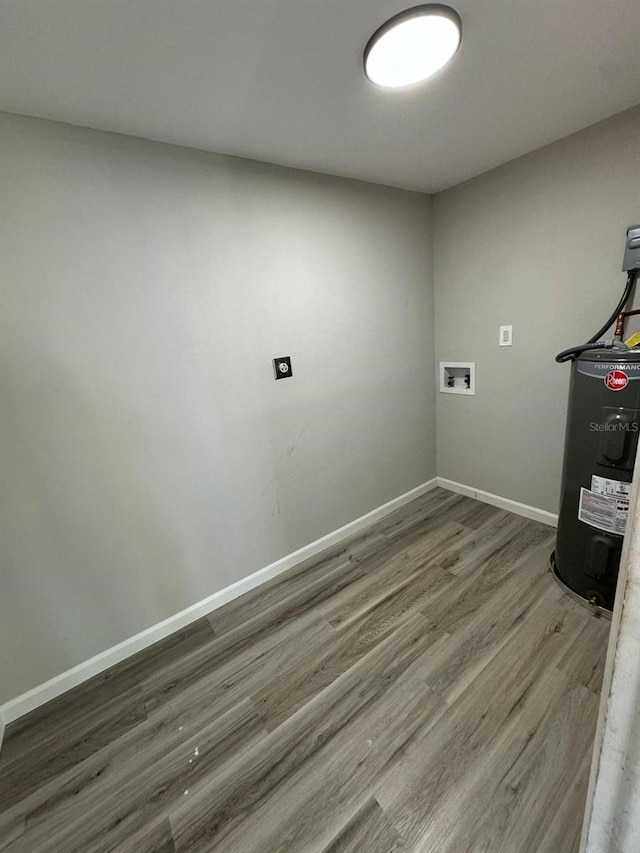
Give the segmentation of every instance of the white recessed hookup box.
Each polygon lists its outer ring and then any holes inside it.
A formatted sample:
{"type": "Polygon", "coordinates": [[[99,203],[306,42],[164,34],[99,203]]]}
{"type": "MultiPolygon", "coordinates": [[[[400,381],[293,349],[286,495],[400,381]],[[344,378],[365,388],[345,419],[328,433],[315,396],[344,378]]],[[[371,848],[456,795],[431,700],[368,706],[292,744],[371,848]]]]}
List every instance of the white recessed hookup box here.
{"type": "Polygon", "coordinates": [[[445,361],[439,363],[439,392],[464,395],[475,395],[475,362],[461,362],[445,361]]]}

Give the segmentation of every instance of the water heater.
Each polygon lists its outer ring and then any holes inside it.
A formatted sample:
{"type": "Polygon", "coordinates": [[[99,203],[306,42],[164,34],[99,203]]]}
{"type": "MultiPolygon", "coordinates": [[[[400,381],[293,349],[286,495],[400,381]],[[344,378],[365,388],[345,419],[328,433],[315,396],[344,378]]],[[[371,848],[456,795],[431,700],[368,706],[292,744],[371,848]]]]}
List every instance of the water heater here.
{"type": "Polygon", "coordinates": [[[621,552],[629,508],[629,495],[640,427],[640,351],[616,351],[590,350],[582,353],[572,362],[560,507],[556,546],[552,561],[556,576],[566,587],[594,606],[612,611],[621,552]]]}
{"type": "Polygon", "coordinates": [[[614,312],[603,327],[587,342],[564,351],[555,358],[558,362],[572,361],[565,441],[560,508],[555,552],[551,555],[551,568],[557,580],[567,592],[599,613],[610,615],[614,603],[622,545],[629,513],[629,500],[640,427],[640,348],[634,348],[634,338],[623,344],[625,317],[640,311],[624,312],[624,307],[630,298],[640,265],[640,226],[631,226],[627,231],[624,266],[628,274],[625,290],[614,312]],[[616,320],[614,337],[606,341],[598,340],[616,320]]]}

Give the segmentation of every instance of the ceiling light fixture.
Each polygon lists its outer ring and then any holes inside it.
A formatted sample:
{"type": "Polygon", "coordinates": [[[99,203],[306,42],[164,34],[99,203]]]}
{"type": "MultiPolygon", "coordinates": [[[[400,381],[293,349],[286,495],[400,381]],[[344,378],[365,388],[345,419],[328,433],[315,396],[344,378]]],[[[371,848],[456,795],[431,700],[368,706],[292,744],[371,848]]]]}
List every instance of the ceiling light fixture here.
{"type": "Polygon", "coordinates": [[[397,14],[386,22],[373,34],[364,51],[364,67],[367,78],[377,86],[394,89],[409,86],[427,79],[445,66],[457,52],[461,39],[461,18],[451,7],[437,4],[428,4],[414,7],[397,14]]]}

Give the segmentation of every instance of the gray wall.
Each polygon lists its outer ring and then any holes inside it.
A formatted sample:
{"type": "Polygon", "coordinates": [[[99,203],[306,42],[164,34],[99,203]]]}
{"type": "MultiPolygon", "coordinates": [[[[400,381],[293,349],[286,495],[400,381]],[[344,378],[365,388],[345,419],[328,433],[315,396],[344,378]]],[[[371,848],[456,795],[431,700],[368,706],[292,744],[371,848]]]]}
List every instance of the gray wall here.
{"type": "Polygon", "coordinates": [[[249,574],[435,476],[433,325],[431,271],[430,200],[425,196],[289,170],[30,119],[0,116],[1,281],[0,470],[2,540],[0,612],[0,703],[7,700],[249,574]],[[271,358],[292,355],[294,378],[275,383],[271,358]]]}
{"type": "Polygon", "coordinates": [[[640,109],[634,109],[435,196],[434,201],[434,275],[436,310],[436,360],[475,360],[476,364],[476,397],[437,394],[437,475],[556,513],[557,509],[562,458],[569,366],[554,363],[557,351],[590,338],[614,308],[626,280],[621,270],[625,226],[640,221],[640,109]],[[514,325],[514,347],[498,347],[498,326],[514,325]]]}

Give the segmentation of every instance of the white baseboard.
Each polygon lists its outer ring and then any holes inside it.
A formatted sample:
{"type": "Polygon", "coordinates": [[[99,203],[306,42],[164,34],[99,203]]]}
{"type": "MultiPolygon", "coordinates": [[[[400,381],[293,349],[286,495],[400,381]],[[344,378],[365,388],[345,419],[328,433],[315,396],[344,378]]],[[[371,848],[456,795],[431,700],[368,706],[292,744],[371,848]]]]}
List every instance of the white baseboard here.
{"type": "Polygon", "coordinates": [[[467,496],[525,517],[557,528],[558,515],[553,513],[481,490],[443,478],[437,477],[437,486],[467,496]]]}
{"type": "Polygon", "coordinates": [[[301,562],[315,556],[330,547],[361,531],[392,512],[433,489],[438,485],[436,477],[375,509],[359,518],[202,600],[163,621],[108,649],[0,706],[0,748],[4,727],[33,710],[162,639],[291,568],[301,562]]]}

